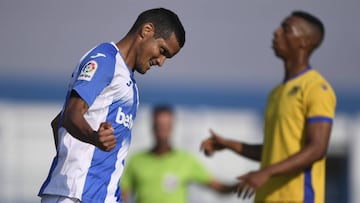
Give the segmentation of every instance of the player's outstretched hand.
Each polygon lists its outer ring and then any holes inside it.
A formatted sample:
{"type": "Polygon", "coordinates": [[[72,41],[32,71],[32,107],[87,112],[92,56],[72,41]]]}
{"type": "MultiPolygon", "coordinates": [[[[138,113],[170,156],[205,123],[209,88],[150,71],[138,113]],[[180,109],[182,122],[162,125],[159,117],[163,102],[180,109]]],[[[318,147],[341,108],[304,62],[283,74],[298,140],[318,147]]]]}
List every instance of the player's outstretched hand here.
{"type": "Polygon", "coordinates": [[[270,177],[270,173],[266,170],[259,170],[261,171],[256,171],[250,172],[237,178],[240,181],[236,190],[236,194],[237,193],[240,199],[242,195],[242,199],[251,198],[257,190],[267,182],[270,177]]]}
{"type": "Polygon", "coordinates": [[[110,122],[104,122],[102,123],[101,123],[99,128],[97,132],[98,136],[98,139],[96,145],[98,147],[102,150],[105,151],[109,151],[113,149],[116,145],[116,138],[114,134],[114,130],[110,122]]]}
{"type": "Polygon", "coordinates": [[[217,134],[212,130],[210,128],[210,132],[211,136],[203,141],[200,148],[204,153],[205,155],[210,156],[216,151],[221,150],[225,148],[224,143],[224,139],[217,134]]]}

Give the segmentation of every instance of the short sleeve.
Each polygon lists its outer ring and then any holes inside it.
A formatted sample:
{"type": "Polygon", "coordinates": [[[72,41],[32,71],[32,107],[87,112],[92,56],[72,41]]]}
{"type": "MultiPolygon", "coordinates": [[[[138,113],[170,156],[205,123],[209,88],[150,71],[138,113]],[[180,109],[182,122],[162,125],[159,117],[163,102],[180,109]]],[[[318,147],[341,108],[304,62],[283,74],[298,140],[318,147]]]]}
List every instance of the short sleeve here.
{"type": "Polygon", "coordinates": [[[200,162],[199,160],[198,160],[194,157],[189,155],[189,157],[188,159],[191,163],[191,168],[190,181],[193,182],[200,184],[206,184],[210,182],[212,178],[210,174],[209,173],[200,162]]]}
{"type": "Polygon", "coordinates": [[[334,92],[332,88],[329,84],[324,81],[320,82],[318,82],[309,87],[308,93],[306,97],[306,114],[307,122],[314,122],[319,121],[332,122],[332,121],[334,117],[336,104],[336,97],[334,92]]]}
{"type": "Polygon", "coordinates": [[[79,70],[75,77],[75,80],[73,84],[72,89],[76,91],[86,103],[90,106],[92,105],[96,98],[103,90],[107,86],[111,83],[115,70],[115,58],[113,55],[101,50],[102,47],[95,49],[88,54],[82,61],[79,66],[79,70]]]}

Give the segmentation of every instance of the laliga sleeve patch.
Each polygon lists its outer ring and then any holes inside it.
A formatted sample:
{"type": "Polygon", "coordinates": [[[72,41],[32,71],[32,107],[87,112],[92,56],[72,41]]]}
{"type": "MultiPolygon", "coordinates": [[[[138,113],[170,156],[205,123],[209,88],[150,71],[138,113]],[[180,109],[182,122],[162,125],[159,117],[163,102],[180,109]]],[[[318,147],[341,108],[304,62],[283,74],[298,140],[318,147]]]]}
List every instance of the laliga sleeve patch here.
{"type": "Polygon", "coordinates": [[[92,60],[88,62],[82,67],[80,74],[78,78],[78,80],[83,80],[90,81],[94,75],[98,67],[98,65],[96,61],[92,60]]]}

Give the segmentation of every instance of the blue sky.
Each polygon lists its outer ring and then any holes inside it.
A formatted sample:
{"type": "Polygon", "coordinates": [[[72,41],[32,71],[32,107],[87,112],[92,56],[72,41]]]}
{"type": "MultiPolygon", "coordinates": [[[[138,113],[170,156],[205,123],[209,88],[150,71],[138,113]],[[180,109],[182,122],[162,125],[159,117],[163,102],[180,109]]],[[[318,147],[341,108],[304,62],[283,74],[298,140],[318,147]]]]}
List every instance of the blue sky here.
{"type": "Polygon", "coordinates": [[[35,82],[66,87],[70,74],[81,56],[98,43],[112,41],[116,42],[125,35],[139,13],[149,8],[164,7],[175,11],[181,19],[186,29],[187,39],[185,46],[175,58],[166,61],[164,67],[151,69],[146,75],[136,75],[140,87],[171,90],[184,89],[213,89],[230,93],[234,91],[249,90],[267,91],[282,80],[283,70],[281,61],[274,57],[271,47],[273,31],[278,27],[282,20],[294,10],[305,10],[317,15],[326,25],[326,37],[322,46],[315,53],[311,61],[313,67],[319,70],[333,85],[335,90],[359,93],[360,82],[359,78],[360,28],[358,24],[360,17],[360,1],[354,0],[314,0],[278,0],[274,1],[254,0],[229,0],[225,1],[193,0],[176,1],[154,0],[141,1],[137,0],[123,0],[95,1],[91,0],[61,1],[34,0],[30,1],[12,0],[2,0],[0,8],[1,45],[0,56],[0,79],[4,81],[35,82]]]}

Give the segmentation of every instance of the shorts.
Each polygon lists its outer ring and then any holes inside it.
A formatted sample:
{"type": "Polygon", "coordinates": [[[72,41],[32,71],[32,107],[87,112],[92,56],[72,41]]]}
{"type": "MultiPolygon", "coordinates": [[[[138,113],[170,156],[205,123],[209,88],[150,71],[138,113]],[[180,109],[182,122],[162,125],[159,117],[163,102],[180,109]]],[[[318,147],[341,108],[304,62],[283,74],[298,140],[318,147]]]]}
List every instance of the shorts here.
{"type": "Polygon", "coordinates": [[[79,199],[75,198],[65,197],[66,196],[50,195],[42,195],[41,198],[41,203],[82,203],[79,199]]]}

